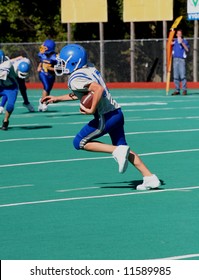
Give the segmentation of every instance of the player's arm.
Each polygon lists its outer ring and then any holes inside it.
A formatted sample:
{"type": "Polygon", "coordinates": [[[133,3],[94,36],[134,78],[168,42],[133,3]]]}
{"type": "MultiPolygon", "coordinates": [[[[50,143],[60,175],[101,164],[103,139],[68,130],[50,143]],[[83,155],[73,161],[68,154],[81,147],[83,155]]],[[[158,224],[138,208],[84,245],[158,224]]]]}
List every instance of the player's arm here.
{"type": "Polygon", "coordinates": [[[52,68],[52,66],[47,64],[46,67],[48,70],[49,71],[53,71],[54,73],[54,65],[52,68]]]}
{"type": "Polygon", "coordinates": [[[38,65],[37,70],[37,72],[40,72],[42,69],[42,64],[41,61],[38,65]]]}
{"type": "Polygon", "coordinates": [[[45,72],[52,71],[54,72],[54,66],[53,66],[49,63],[43,62],[41,67],[43,68],[45,72]]]}
{"type": "Polygon", "coordinates": [[[18,60],[23,59],[23,56],[17,56],[19,57],[11,58],[10,61],[13,62],[14,62],[18,60]]]}
{"type": "Polygon", "coordinates": [[[98,104],[102,96],[104,89],[102,86],[95,82],[92,82],[92,83],[88,85],[88,91],[92,91],[93,93],[93,99],[91,108],[89,109],[85,108],[81,103],[80,105],[82,108],[84,113],[89,114],[94,114],[96,110],[98,104]]]}
{"type": "Polygon", "coordinates": [[[47,103],[47,104],[51,103],[55,103],[67,101],[77,100],[79,98],[73,93],[68,94],[59,96],[47,96],[42,99],[42,103],[47,103]]]}
{"type": "Polygon", "coordinates": [[[11,60],[8,60],[0,64],[0,80],[4,80],[4,82],[7,78],[10,72],[11,67],[13,67],[10,61],[11,60]]]}
{"type": "Polygon", "coordinates": [[[189,48],[188,47],[183,40],[182,40],[181,44],[187,53],[188,51],[189,53],[189,48]]]}

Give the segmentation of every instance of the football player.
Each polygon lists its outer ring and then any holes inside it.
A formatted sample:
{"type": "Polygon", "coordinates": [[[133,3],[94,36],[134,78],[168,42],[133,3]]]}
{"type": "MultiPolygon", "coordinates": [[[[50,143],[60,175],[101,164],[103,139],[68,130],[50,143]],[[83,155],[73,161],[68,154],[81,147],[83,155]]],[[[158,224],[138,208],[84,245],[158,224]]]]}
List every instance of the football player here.
{"type": "Polygon", "coordinates": [[[68,82],[68,86],[72,93],[60,96],[48,96],[43,98],[42,102],[52,103],[76,99],[81,99],[85,92],[93,92],[93,100],[91,108],[89,109],[80,104],[82,114],[94,115],[94,118],[78,132],[73,141],[74,146],[77,150],[82,149],[95,152],[102,152],[112,154],[119,166],[119,172],[124,173],[128,166],[128,161],[132,164],[139,170],[143,177],[143,183],[137,186],[137,190],[145,190],[157,188],[161,185],[160,181],[157,176],[150,171],[135,152],[131,150],[126,141],[124,129],[124,117],[120,106],[112,97],[100,73],[87,59],[87,52],[83,47],[77,44],[69,44],[62,48],[59,55],[58,63],[55,67],[55,71],[56,75],[69,75],[68,82]],[[106,134],[109,134],[112,144],[108,144],[95,140],[106,134]]]}
{"type": "MultiPolygon", "coordinates": [[[[17,80],[19,88],[19,90],[22,96],[24,103],[23,101],[23,106],[27,108],[29,112],[34,112],[34,108],[29,101],[27,93],[26,82],[26,78],[28,78],[30,71],[30,60],[27,58],[22,56],[18,56],[18,57],[10,59],[10,60],[14,67],[15,71],[17,75],[17,80]]],[[[1,114],[4,110],[4,108],[6,101],[5,95],[2,99],[0,106],[0,112],[1,114]]]]}
{"type": "Polygon", "coordinates": [[[2,50],[0,50],[0,97],[4,98],[7,101],[5,114],[3,122],[1,129],[3,130],[7,130],[8,128],[9,123],[9,119],[14,109],[14,107],[17,97],[18,92],[18,88],[17,75],[13,66],[13,65],[9,59],[7,58],[2,50]]]}
{"type": "MultiPolygon", "coordinates": [[[[42,83],[43,86],[42,97],[43,98],[49,95],[53,87],[55,81],[55,77],[54,66],[55,66],[57,62],[56,57],[55,47],[56,47],[54,40],[46,39],[40,47],[40,51],[38,55],[40,61],[37,70],[39,73],[39,78],[42,83]]],[[[43,103],[42,105],[41,100],[40,98],[39,101],[38,111],[47,111],[47,105],[43,103]]]]}

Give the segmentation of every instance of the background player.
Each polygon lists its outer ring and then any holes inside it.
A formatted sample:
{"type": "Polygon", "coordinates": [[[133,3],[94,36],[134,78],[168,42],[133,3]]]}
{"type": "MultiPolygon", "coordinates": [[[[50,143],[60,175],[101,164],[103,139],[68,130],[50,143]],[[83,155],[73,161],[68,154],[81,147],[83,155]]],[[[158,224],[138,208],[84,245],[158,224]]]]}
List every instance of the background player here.
{"type": "Polygon", "coordinates": [[[124,130],[124,117],[119,104],[112,98],[110,93],[98,70],[91,64],[87,60],[87,54],[85,50],[82,46],[75,44],[70,44],[61,49],[60,54],[58,59],[58,63],[55,67],[55,71],[56,75],[61,75],[65,74],[69,75],[68,84],[73,93],[60,96],[50,96],[43,98],[42,102],[51,103],[72,100],[81,99],[84,94],[88,92],[93,92],[93,101],[90,109],[85,108],[83,105],[80,105],[82,114],[94,115],[94,117],[89,123],[85,125],[75,137],[73,142],[75,149],[83,149],[87,151],[110,153],[118,163],[120,173],[124,173],[126,171],[128,164],[128,160],[140,171],[143,176],[143,184],[137,186],[137,190],[144,190],[153,188],[157,188],[160,186],[160,182],[156,175],[152,174],[142,161],[138,155],[130,149],[126,142],[124,130]],[[106,134],[109,134],[113,145],[94,140],[106,134]]]}
{"type": "MultiPolygon", "coordinates": [[[[56,46],[54,41],[49,39],[48,39],[43,42],[43,43],[40,48],[40,53],[39,51],[38,56],[40,60],[37,70],[39,73],[39,78],[43,85],[42,98],[43,98],[49,95],[53,87],[55,80],[54,66],[57,62],[56,57],[55,46],[56,46]]],[[[39,101],[38,111],[47,111],[47,105],[43,103],[42,105],[41,100],[40,98],[39,101]]]]}
{"type": "Polygon", "coordinates": [[[9,121],[11,115],[14,109],[14,107],[17,97],[18,92],[18,88],[17,75],[14,69],[13,65],[9,59],[7,59],[7,58],[2,50],[0,50],[0,63],[1,61],[0,68],[0,97],[6,98],[4,99],[7,101],[5,114],[3,122],[1,129],[3,130],[7,130],[8,129],[9,121]]]}
{"type": "MultiPolygon", "coordinates": [[[[29,101],[27,93],[26,82],[26,78],[28,78],[30,71],[30,66],[31,64],[29,59],[25,57],[21,56],[18,56],[18,57],[10,59],[10,60],[14,67],[15,71],[17,75],[17,80],[19,88],[19,90],[22,96],[24,103],[23,101],[23,106],[27,108],[29,112],[34,112],[34,108],[30,102],[29,101]]],[[[5,104],[6,104],[6,98],[4,95],[0,104],[0,113],[3,113],[5,104]]],[[[7,59],[9,59],[8,56],[7,59]]]]}

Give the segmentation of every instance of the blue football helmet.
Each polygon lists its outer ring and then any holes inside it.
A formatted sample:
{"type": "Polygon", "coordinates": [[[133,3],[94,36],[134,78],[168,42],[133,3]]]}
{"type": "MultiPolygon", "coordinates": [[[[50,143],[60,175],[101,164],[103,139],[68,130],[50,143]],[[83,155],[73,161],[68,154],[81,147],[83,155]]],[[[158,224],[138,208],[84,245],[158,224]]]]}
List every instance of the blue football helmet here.
{"type": "Polygon", "coordinates": [[[0,63],[3,63],[5,60],[5,55],[3,51],[3,50],[0,49],[0,63]]]}
{"type": "Polygon", "coordinates": [[[70,74],[76,70],[86,66],[87,64],[87,53],[85,49],[81,46],[77,44],[69,44],[67,45],[61,49],[60,53],[57,59],[58,63],[54,67],[55,72],[57,76],[61,76],[61,75],[65,74],[69,75],[70,74]]]}
{"type": "Polygon", "coordinates": [[[17,68],[17,71],[18,77],[24,79],[28,77],[30,69],[30,64],[24,61],[20,62],[17,68]]]}
{"type": "Polygon", "coordinates": [[[43,42],[43,43],[40,47],[40,53],[43,54],[49,54],[55,52],[55,46],[56,46],[54,41],[49,39],[48,39],[43,42]]]}

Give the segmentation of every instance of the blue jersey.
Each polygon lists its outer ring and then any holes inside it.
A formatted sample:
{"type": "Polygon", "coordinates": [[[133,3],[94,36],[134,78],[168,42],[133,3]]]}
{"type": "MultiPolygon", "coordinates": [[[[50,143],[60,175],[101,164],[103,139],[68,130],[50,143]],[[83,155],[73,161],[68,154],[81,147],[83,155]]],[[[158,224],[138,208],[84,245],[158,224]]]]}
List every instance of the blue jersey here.
{"type": "MultiPolygon", "coordinates": [[[[176,38],[173,45],[173,49],[172,53],[174,58],[181,58],[185,59],[187,56],[186,51],[182,45],[181,42],[180,44],[176,38]]],[[[190,48],[188,41],[185,39],[183,39],[183,42],[187,47],[189,50],[190,48]]]]}
{"type": "Polygon", "coordinates": [[[38,53],[38,56],[40,60],[40,63],[42,63],[42,68],[41,72],[45,73],[47,75],[55,75],[54,71],[49,70],[48,67],[48,66],[53,67],[57,64],[56,53],[52,53],[47,55],[46,54],[38,53]]]}

